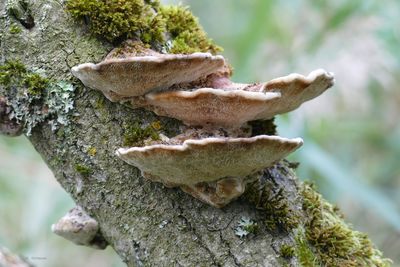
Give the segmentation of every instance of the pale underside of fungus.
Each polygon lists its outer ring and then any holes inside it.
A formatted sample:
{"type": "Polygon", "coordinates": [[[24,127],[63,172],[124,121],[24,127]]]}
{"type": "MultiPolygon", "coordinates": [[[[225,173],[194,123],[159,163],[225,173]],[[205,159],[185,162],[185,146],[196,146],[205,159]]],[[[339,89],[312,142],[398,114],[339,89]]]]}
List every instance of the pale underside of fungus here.
{"type": "Polygon", "coordinates": [[[122,53],[115,49],[99,64],[85,63],[73,68],[71,72],[88,87],[102,91],[105,96],[113,101],[128,102],[130,107],[135,108],[141,107],[153,111],[158,115],[171,117],[182,121],[187,127],[182,134],[174,137],[148,143],[143,147],[130,147],[118,149],[116,153],[122,160],[140,169],[145,178],[162,183],[168,187],[179,187],[184,191],[205,202],[216,207],[222,207],[243,193],[248,183],[258,178],[258,173],[282,159],[302,145],[301,138],[289,139],[277,136],[261,135],[252,136],[244,130],[250,126],[246,123],[255,120],[268,120],[279,114],[285,113],[298,108],[301,104],[318,96],[332,86],[334,82],[333,74],[320,69],[312,72],[307,76],[295,74],[275,79],[265,83],[245,84],[235,83],[230,80],[231,71],[222,56],[215,56],[205,53],[196,53],[189,55],[175,55],[163,54],[147,49],[138,54],[133,54],[124,48],[122,53]]]}

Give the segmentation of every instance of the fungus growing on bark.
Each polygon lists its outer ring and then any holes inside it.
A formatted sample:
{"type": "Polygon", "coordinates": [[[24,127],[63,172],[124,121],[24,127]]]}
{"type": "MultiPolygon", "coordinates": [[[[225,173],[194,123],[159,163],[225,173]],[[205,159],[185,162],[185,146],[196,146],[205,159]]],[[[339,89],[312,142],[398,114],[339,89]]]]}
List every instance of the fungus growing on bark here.
{"type": "Polygon", "coordinates": [[[303,103],[321,94],[334,84],[333,75],[323,70],[312,71],[307,77],[297,74],[293,74],[264,83],[245,84],[235,83],[230,80],[231,70],[222,56],[214,56],[204,53],[196,53],[189,55],[160,54],[134,41],[128,41],[122,47],[112,50],[104,61],[98,64],[87,63],[74,67],[71,72],[87,86],[102,91],[110,100],[129,102],[132,108],[142,107],[152,111],[158,115],[170,117],[180,120],[188,126],[195,126],[199,128],[186,128],[182,134],[169,139],[162,135],[156,139],[146,141],[131,147],[118,149],[116,154],[126,162],[139,168],[143,176],[153,181],[160,182],[169,187],[179,187],[184,191],[203,201],[216,207],[222,207],[245,192],[246,184],[258,178],[257,172],[271,166],[301,146],[303,141],[299,138],[288,139],[277,136],[257,135],[251,137],[250,133],[254,133],[250,121],[271,119],[276,115],[294,110],[303,103]]]}
{"type": "MultiPolygon", "coordinates": [[[[186,55],[176,54],[160,54],[153,51],[150,55],[116,58],[112,58],[108,57],[103,61],[97,64],[89,63],[85,63],[72,68],[72,74],[81,80],[85,86],[102,91],[105,96],[112,101],[116,101],[136,96],[139,96],[155,90],[166,89],[175,84],[190,82],[212,73],[224,66],[224,60],[222,56],[214,56],[208,53],[197,53],[186,55]]],[[[116,54],[114,51],[110,53],[116,54]]]]}
{"type": "Polygon", "coordinates": [[[99,231],[99,227],[97,221],[89,216],[80,206],[77,206],[72,209],[55,224],[52,225],[52,231],[56,234],[78,245],[82,245],[87,246],[98,249],[105,249],[108,245],[102,236],[99,231]]]}
{"type": "Polygon", "coordinates": [[[180,120],[188,125],[192,125],[224,127],[239,127],[249,121],[270,119],[276,115],[288,112],[295,109],[305,102],[316,97],[333,85],[333,75],[323,70],[317,70],[310,73],[307,77],[297,74],[292,74],[286,77],[278,78],[264,84],[249,85],[232,83],[225,85],[223,89],[203,88],[191,91],[179,90],[147,94],[143,97],[131,100],[132,106],[143,106],[147,109],[151,110],[158,115],[172,117],[180,120]]]}
{"type": "Polygon", "coordinates": [[[231,199],[241,195],[244,191],[246,183],[246,177],[272,165],[292,152],[302,145],[303,141],[299,138],[293,139],[288,139],[276,136],[261,135],[256,137],[244,138],[221,137],[217,138],[204,138],[199,140],[189,139],[180,144],[174,144],[177,140],[171,140],[172,145],[166,144],[156,144],[143,147],[121,148],[117,150],[117,155],[126,162],[139,168],[143,176],[151,180],[160,182],[169,187],[181,186],[186,191],[215,206],[220,206],[228,203],[231,199]],[[209,190],[203,190],[205,187],[204,183],[216,183],[214,193],[209,190]],[[230,180],[222,180],[226,178],[230,180]]]}
{"type": "Polygon", "coordinates": [[[276,115],[291,111],[299,107],[303,103],[320,95],[334,85],[334,77],[333,73],[327,72],[321,68],[312,72],[306,77],[299,74],[291,74],[287,76],[274,79],[266,83],[263,87],[263,92],[279,92],[282,97],[270,103],[273,104],[267,108],[265,111],[259,114],[255,119],[262,119],[260,120],[270,119],[276,115]]]}
{"type": "Polygon", "coordinates": [[[242,90],[228,90],[208,88],[203,88],[192,91],[170,91],[159,93],[153,93],[147,94],[142,102],[146,109],[150,109],[158,115],[172,117],[182,121],[188,125],[198,125],[202,126],[209,125],[219,127],[239,127],[248,121],[253,120],[258,114],[262,112],[268,107],[269,103],[280,97],[280,93],[265,92],[267,93],[242,90]]]}

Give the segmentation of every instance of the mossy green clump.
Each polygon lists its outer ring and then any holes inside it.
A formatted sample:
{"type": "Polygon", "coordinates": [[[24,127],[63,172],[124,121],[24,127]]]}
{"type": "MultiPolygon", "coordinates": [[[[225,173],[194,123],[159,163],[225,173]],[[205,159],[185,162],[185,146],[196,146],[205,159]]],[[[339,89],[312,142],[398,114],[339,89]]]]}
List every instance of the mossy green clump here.
{"type": "Polygon", "coordinates": [[[274,191],[276,188],[272,183],[268,182],[260,188],[256,185],[260,182],[256,181],[258,182],[249,185],[244,195],[245,198],[252,203],[259,209],[265,211],[265,223],[269,231],[274,231],[279,230],[289,232],[295,228],[299,225],[299,217],[296,211],[292,209],[287,197],[283,188],[279,188],[275,193],[274,191]]]}
{"type": "Polygon", "coordinates": [[[290,258],[294,256],[295,254],[295,248],[291,245],[286,244],[282,244],[279,251],[280,255],[284,258],[290,258]]]}
{"type": "Polygon", "coordinates": [[[23,80],[24,85],[28,94],[39,97],[43,95],[45,91],[49,84],[49,80],[48,79],[43,77],[36,73],[29,73],[31,74],[27,74],[23,80]]]}
{"type": "Polygon", "coordinates": [[[127,126],[125,132],[124,137],[123,146],[129,147],[136,146],[142,146],[146,144],[144,143],[150,139],[151,141],[160,140],[159,132],[157,131],[161,129],[159,122],[154,122],[149,125],[143,128],[139,122],[135,122],[131,125],[127,126]]]}
{"type": "Polygon", "coordinates": [[[92,173],[92,170],[88,167],[84,165],[80,164],[75,164],[75,166],[74,167],[77,172],[85,178],[89,177],[92,173]]]}
{"type": "Polygon", "coordinates": [[[10,27],[9,32],[12,34],[18,34],[22,32],[22,29],[16,24],[12,24],[10,27]]]}
{"type": "Polygon", "coordinates": [[[72,85],[66,82],[60,81],[53,81],[41,75],[40,73],[29,70],[18,60],[7,61],[2,65],[0,65],[0,85],[4,90],[4,96],[8,99],[9,105],[12,109],[10,115],[10,119],[15,119],[20,124],[24,125],[24,132],[29,136],[33,128],[38,124],[47,120],[51,126],[52,130],[57,129],[59,125],[69,125],[69,120],[70,112],[73,108],[73,93],[74,89],[72,85]]]}
{"type": "Polygon", "coordinates": [[[367,235],[354,230],[342,220],[342,216],[338,214],[337,209],[322,198],[320,194],[316,192],[314,188],[308,184],[304,183],[301,188],[300,192],[303,198],[303,209],[306,215],[304,226],[304,237],[314,250],[314,254],[322,265],[327,266],[389,266],[391,261],[382,257],[382,253],[374,247],[367,235]]]}
{"type": "Polygon", "coordinates": [[[296,243],[295,250],[295,256],[297,257],[298,261],[300,264],[300,266],[306,267],[321,266],[320,262],[319,261],[313,251],[312,248],[308,242],[305,237],[304,230],[304,228],[300,227],[297,231],[295,238],[296,243]]]}
{"type": "Polygon", "coordinates": [[[283,258],[291,258],[293,255],[302,266],[367,266],[383,267],[390,266],[391,261],[383,257],[381,252],[375,248],[367,235],[354,230],[344,221],[343,216],[337,207],[324,200],[312,185],[308,183],[302,183],[291,189],[298,191],[300,197],[292,198],[286,188],[292,184],[287,179],[292,164],[286,161],[282,161],[274,166],[264,171],[259,181],[248,185],[244,197],[259,209],[265,211],[266,225],[269,231],[278,230],[293,234],[295,238],[293,246],[281,246],[280,253],[283,258]]]}
{"type": "Polygon", "coordinates": [[[215,54],[223,49],[215,45],[206,35],[206,34],[200,25],[197,18],[189,11],[187,7],[179,6],[162,6],[159,11],[162,17],[166,22],[166,29],[173,39],[170,50],[171,53],[192,53],[202,51],[208,51],[215,54]]]}
{"type": "Polygon", "coordinates": [[[0,84],[5,87],[9,87],[12,83],[16,83],[19,78],[26,74],[27,71],[24,65],[19,61],[6,61],[4,65],[0,65],[0,84]]]}
{"type": "Polygon", "coordinates": [[[66,7],[68,12],[76,19],[86,19],[90,24],[90,28],[93,33],[104,38],[112,43],[117,44],[127,39],[131,39],[138,38],[145,43],[163,47],[167,52],[176,53],[210,52],[215,53],[222,50],[211,41],[200,26],[197,20],[187,8],[180,6],[175,7],[169,6],[161,6],[158,0],[68,0],[66,7]]]}
{"type": "Polygon", "coordinates": [[[158,6],[158,1],[128,0],[110,0],[106,1],[100,0],[69,0],[66,5],[67,9],[74,19],[89,18],[90,26],[92,32],[103,37],[111,42],[138,37],[142,37],[144,35],[148,36],[149,40],[161,42],[164,40],[162,35],[165,23],[156,16],[154,8],[158,6]]]}

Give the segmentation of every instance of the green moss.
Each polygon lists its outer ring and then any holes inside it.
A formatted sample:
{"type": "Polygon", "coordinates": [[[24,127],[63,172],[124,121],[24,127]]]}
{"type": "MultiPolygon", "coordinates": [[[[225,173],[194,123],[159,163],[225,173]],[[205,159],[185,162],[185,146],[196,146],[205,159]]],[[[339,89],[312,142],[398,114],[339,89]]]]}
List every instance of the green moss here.
{"type": "Polygon", "coordinates": [[[113,43],[118,43],[127,39],[139,38],[145,43],[162,45],[168,52],[175,53],[211,52],[216,53],[222,49],[217,46],[208,38],[196,19],[190,11],[186,7],[161,6],[158,0],[110,0],[106,1],[98,0],[69,0],[66,5],[67,11],[71,14],[73,18],[80,20],[85,18],[90,24],[90,28],[93,33],[104,38],[113,43]],[[171,39],[167,45],[167,37],[171,39]]]}
{"type": "Polygon", "coordinates": [[[280,251],[280,255],[284,258],[290,258],[294,256],[295,254],[295,249],[292,245],[284,244],[282,246],[281,244],[280,251]]]}
{"type": "Polygon", "coordinates": [[[187,7],[179,6],[162,6],[159,11],[162,17],[165,19],[167,32],[172,36],[172,44],[170,50],[171,53],[191,53],[201,51],[209,51],[215,54],[222,49],[214,44],[212,40],[207,37],[206,34],[200,25],[197,18],[189,11],[187,7]]]}
{"type": "Polygon", "coordinates": [[[40,76],[39,74],[35,73],[30,73],[25,76],[23,80],[24,85],[26,88],[27,93],[33,96],[39,97],[43,95],[46,89],[49,85],[49,80],[40,76]]]}
{"type": "Polygon", "coordinates": [[[84,177],[86,178],[90,176],[92,174],[92,170],[88,167],[81,164],[75,164],[74,168],[75,168],[76,171],[84,177]]]}
{"type": "Polygon", "coordinates": [[[265,170],[259,182],[251,183],[246,190],[244,197],[258,208],[265,211],[266,225],[270,231],[281,230],[293,233],[295,237],[295,244],[292,248],[281,246],[281,257],[295,255],[301,266],[374,266],[381,267],[390,266],[391,260],[383,258],[381,251],[375,248],[367,235],[354,230],[343,220],[343,216],[337,207],[329,203],[308,183],[299,184],[298,191],[301,197],[292,201],[285,188],[291,184],[282,180],[283,175],[288,175],[290,163],[282,161],[273,167],[265,170]],[[302,212],[299,212],[299,202],[301,203],[302,212]]]}
{"type": "Polygon", "coordinates": [[[253,224],[246,225],[242,228],[246,231],[250,233],[254,234],[258,231],[259,227],[257,223],[253,223],[253,224]]]}
{"type": "Polygon", "coordinates": [[[295,237],[296,244],[295,249],[295,254],[301,266],[305,267],[312,266],[321,266],[318,259],[317,258],[311,248],[311,247],[305,237],[304,230],[301,226],[297,232],[296,236],[295,237]]]}
{"type": "Polygon", "coordinates": [[[153,8],[158,5],[157,1],[146,1],[146,3],[142,0],[111,0],[107,1],[97,0],[71,0],[67,2],[67,9],[74,19],[80,19],[85,18],[89,19],[90,27],[92,32],[103,37],[109,41],[114,42],[118,40],[139,37],[144,34],[150,34],[153,41],[163,41],[162,36],[155,36],[150,32],[155,30],[150,28],[151,25],[159,27],[163,27],[163,22],[160,26],[159,20],[154,14],[153,8]]]}
{"type": "Polygon", "coordinates": [[[367,235],[354,230],[342,220],[342,216],[338,214],[337,209],[326,201],[308,184],[304,183],[301,188],[300,192],[303,198],[303,209],[306,215],[304,226],[305,231],[304,236],[308,243],[314,249],[314,253],[320,262],[325,266],[390,266],[390,260],[383,258],[381,252],[373,246],[367,235]]]}
{"type": "Polygon", "coordinates": [[[128,147],[135,146],[143,146],[148,139],[155,140],[159,140],[160,138],[158,131],[161,127],[157,129],[155,129],[159,126],[159,122],[155,124],[153,123],[148,126],[143,128],[140,124],[139,122],[135,122],[133,125],[127,126],[125,132],[123,145],[128,147]],[[153,126],[156,125],[157,127],[153,126]]]}
{"type": "Polygon", "coordinates": [[[9,88],[11,84],[16,83],[18,78],[22,77],[27,71],[24,65],[19,61],[6,61],[4,65],[0,65],[0,84],[8,89],[9,88]]]}
{"type": "Polygon", "coordinates": [[[9,33],[10,32],[12,34],[18,34],[22,32],[22,29],[16,24],[12,24],[10,27],[9,33]]]}
{"type": "Polygon", "coordinates": [[[256,183],[249,185],[244,195],[244,197],[252,203],[259,209],[265,211],[265,223],[267,227],[270,231],[281,230],[288,232],[297,227],[299,223],[299,218],[296,212],[291,208],[289,204],[283,188],[278,189],[278,191],[274,193],[274,186],[271,182],[259,188],[258,184],[258,180],[256,183]]]}

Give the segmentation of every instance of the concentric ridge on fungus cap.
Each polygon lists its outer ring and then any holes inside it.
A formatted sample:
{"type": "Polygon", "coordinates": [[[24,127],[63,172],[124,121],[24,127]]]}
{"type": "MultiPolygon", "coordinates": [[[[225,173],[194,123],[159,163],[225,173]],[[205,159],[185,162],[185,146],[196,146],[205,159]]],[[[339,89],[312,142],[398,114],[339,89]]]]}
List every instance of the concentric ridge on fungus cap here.
{"type": "Polygon", "coordinates": [[[198,140],[189,139],[185,141],[180,145],[171,145],[157,144],[143,147],[121,148],[117,150],[116,154],[122,159],[128,163],[137,167],[142,171],[143,176],[168,185],[193,185],[202,182],[209,182],[216,181],[225,177],[243,177],[270,166],[277,161],[285,157],[303,144],[302,138],[290,139],[284,138],[277,136],[271,136],[261,135],[249,138],[206,138],[198,140]]]}
{"type": "Polygon", "coordinates": [[[254,120],[255,116],[268,107],[269,103],[280,97],[280,93],[266,92],[268,93],[239,90],[228,90],[208,88],[203,88],[192,91],[171,91],[160,93],[150,93],[145,96],[146,109],[150,109],[158,115],[172,117],[181,120],[187,125],[210,125],[218,127],[239,127],[248,121],[254,120]]]}
{"type": "Polygon", "coordinates": [[[97,64],[89,63],[85,63],[72,68],[72,74],[82,81],[85,86],[102,91],[104,95],[112,101],[117,101],[126,98],[143,95],[153,90],[161,89],[165,89],[175,84],[193,81],[203,76],[209,75],[224,66],[225,62],[223,56],[214,56],[208,53],[195,53],[190,55],[170,54],[162,54],[121,58],[107,58],[103,61],[97,64]]]}

